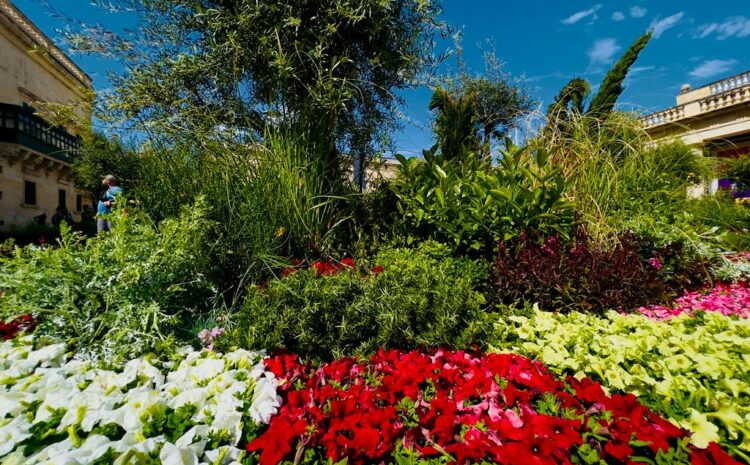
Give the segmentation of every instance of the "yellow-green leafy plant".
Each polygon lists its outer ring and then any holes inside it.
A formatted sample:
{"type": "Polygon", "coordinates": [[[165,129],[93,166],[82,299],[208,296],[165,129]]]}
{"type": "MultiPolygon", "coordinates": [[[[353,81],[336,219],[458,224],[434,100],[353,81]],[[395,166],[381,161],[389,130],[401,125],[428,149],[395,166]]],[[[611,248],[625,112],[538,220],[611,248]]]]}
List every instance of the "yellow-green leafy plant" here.
{"type": "Polygon", "coordinates": [[[497,323],[497,338],[494,344],[495,350],[510,350],[539,359],[558,372],[595,378],[611,391],[634,393],[646,405],[693,432],[693,443],[703,448],[711,441],[717,441],[739,459],[750,461],[750,325],[748,319],[734,319],[718,314],[698,314],[693,318],[684,315],[665,322],[656,322],[640,315],[627,315],[611,312],[602,317],[579,313],[555,314],[535,310],[528,316],[512,316],[497,323]]]}

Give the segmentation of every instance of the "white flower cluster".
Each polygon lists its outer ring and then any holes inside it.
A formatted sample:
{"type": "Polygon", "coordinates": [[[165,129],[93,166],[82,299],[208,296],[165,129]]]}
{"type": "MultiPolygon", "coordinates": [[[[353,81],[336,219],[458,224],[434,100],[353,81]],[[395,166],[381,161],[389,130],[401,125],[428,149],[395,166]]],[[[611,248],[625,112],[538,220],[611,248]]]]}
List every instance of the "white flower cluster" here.
{"type": "Polygon", "coordinates": [[[102,369],[93,362],[69,358],[64,345],[50,345],[34,350],[32,338],[0,343],[0,464],[53,464],[57,465],[155,463],[168,465],[237,464],[242,460],[242,451],[236,447],[242,439],[243,432],[269,422],[281,404],[276,392],[277,382],[272,373],[265,371],[261,354],[240,350],[224,355],[186,349],[180,351],[179,363],[140,358],[132,360],[119,370],[102,369]]]}

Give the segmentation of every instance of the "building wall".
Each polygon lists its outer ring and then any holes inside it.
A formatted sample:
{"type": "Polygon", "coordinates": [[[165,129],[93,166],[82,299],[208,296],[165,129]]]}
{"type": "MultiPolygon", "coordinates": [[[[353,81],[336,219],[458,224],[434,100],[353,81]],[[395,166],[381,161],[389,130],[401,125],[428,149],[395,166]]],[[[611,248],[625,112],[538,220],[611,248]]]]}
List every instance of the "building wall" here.
{"type": "MultiPolygon", "coordinates": [[[[83,120],[90,120],[91,114],[83,104],[85,95],[91,88],[91,80],[66,56],[8,0],[0,0],[0,102],[13,105],[38,107],[38,102],[51,102],[72,105],[83,120]]],[[[76,196],[80,194],[73,183],[71,166],[17,144],[0,143],[0,229],[7,229],[12,225],[24,225],[40,214],[46,214],[48,224],[59,203],[59,190],[65,190],[65,203],[71,213],[77,213],[76,196]],[[36,183],[36,205],[29,205],[24,201],[26,180],[36,183]]],[[[76,135],[75,128],[66,128],[69,133],[76,135]]],[[[84,195],[84,203],[88,200],[84,195]]]]}
{"type": "MultiPolygon", "coordinates": [[[[92,85],[85,75],[83,81],[69,70],[49,53],[33,42],[31,37],[20,25],[12,23],[8,13],[0,8],[0,102],[21,105],[25,103],[34,106],[34,101],[53,102],[75,105],[80,118],[90,119],[90,113],[80,104],[84,97],[84,90],[92,85]]],[[[2,4],[7,0],[0,0],[0,7],[7,6],[2,4]]],[[[33,28],[33,24],[27,23],[26,28],[33,28]]],[[[26,21],[26,17],[18,17],[19,20],[26,21]]],[[[71,132],[74,128],[68,128],[71,132]]]]}
{"type": "MultiPolygon", "coordinates": [[[[20,162],[9,156],[7,147],[0,147],[0,229],[7,229],[12,225],[23,225],[29,223],[34,217],[46,213],[48,225],[58,205],[59,190],[64,190],[66,205],[76,220],[80,220],[80,213],[77,209],[77,195],[83,195],[69,178],[58,169],[50,169],[42,165],[31,165],[20,162]],[[25,181],[35,182],[36,186],[36,205],[30,205],[25,203],[25,181]]],[[[91,202],[84,194],[83,204],[91,202]]]]}

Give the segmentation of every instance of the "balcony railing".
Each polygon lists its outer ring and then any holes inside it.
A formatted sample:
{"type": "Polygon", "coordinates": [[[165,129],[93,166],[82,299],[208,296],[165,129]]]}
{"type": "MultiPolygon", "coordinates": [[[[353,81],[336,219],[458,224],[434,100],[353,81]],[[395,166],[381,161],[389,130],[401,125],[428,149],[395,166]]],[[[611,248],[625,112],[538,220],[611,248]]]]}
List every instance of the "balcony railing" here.
{"type": "Polygon", "coordinates": [[[735,89],[750,85],[750,71],[746,72],[709,85],[710,89],[712,95],[716,95],[735,89]]]}
{"type": "Polygon", "coordinates": [[[0,142],[15,143],[67,163],[72,163],[81,148],[80,138],[73,136],[63,129],[52,126],[41,118],[35,115],[33,109],[14,105],[0,103],[0,142]]]}
{"type": "Polygon", "coordinates": [[[685,117],[685,109],[684,104],[680,106],[674,107],[655,113],[651,114],[640,119],[645,128],[650,128],[666,124],[680,120],[685,117]]]}

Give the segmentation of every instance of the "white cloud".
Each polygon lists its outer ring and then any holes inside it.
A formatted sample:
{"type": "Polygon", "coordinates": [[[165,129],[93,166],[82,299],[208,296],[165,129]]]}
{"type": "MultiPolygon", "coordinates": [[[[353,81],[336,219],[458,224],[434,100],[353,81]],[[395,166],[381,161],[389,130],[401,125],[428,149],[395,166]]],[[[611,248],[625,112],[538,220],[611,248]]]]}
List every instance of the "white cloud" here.
{"type": "Polygon", "coordinates": [[[611,18],[612,20],[617,21],[622,21],[626,19],[624,13],[619,11],[615,11],[617,12],[614,12],[611,18]]]}
{"type": "Polygon", "coordinates": [[[733,59],[725,60],[716,59],[718,60],[710,60],[703,63],[690,72],[689,75],[694,78],[705,79],[728,73],[734,67],[739,63],[738,61],[733,59]]]}
{"type": "Polygon", "coordinates": [[[699,27],[696,37],[700,38],[704,38],[714,33],[716,33],[718,40],[724,40],[731,37],[743,38],[750,36],[750,19],[743,16],[729,17],[723,23],[711,23],[705,24],[699,27]]]}
{"type": "Polygon", "coordinates": [[[638,74],[656,69],[656,67],[654,66],[635,66],[630,69],[628,74],[630,75],[634,75],[638,74]]]}
{"type": "Polygon", "coordinates": [[[680,12],[673,15],[667,17],[663,19],[656,19],[650,24],[650,29],[653,33],[654,38],[659,38],[663,33],[677,25],[682,19],[684,15],[684,12],[680,12]]]}
{"type": "Polygon", "coordinates": [[[583,19],[593,15],[596,16],[595,14],[598,10],[602,8],[602,4],[595,4],[592,8],[574,13],[574,14],[562,20],[561,22],[568,25],[575,24],[583,19]]]}
{"type": "Polygon", "coordinates": [[[604,38],[596,41],[588,52],[588,54],[591,64],[606,64],[611,62],[613,57],[621,48],[613,38],[604,38]]]}
{"type": "Polygon", "coordinates": [[[641,18],[645,16],[647,14],[648,10],[645,8],[638,6],[634,6],[630,8],[630,13],[631,17],[636,18],[641,18]]]}

